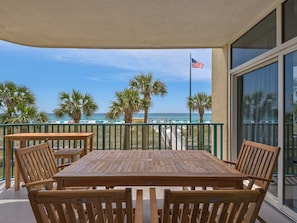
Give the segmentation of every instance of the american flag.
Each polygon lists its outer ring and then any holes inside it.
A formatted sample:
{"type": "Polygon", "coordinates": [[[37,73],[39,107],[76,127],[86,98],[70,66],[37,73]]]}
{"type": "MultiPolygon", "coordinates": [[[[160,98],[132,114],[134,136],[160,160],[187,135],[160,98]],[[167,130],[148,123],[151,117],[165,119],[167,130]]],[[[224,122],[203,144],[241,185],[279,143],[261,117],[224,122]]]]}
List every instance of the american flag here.
{"type": "Polygon", "coordinates": [[[192,58],[192,68],[201,68],[201,70],[204,66],[205,65],[201,63],[192,58]]]}

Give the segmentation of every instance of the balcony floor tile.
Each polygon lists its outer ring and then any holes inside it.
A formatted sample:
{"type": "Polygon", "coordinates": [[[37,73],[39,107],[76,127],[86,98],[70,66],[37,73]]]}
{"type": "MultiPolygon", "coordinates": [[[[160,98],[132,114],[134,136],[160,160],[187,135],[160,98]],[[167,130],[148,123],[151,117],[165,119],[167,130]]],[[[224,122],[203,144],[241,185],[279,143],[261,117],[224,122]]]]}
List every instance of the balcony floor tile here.
{"type": "MultiPolygon", "coordinates": [[[[36,222],[31,209],[30,204],[27,198],[27,192],[25,188],[23,188],[19,191],[14,191],[13,188],[6,190],[4,182],[0,182],[0,223],[14,223],[18,222],[27,223],[32,223],[36,222]]],[[[272,206],[266,202],[264,202],[261,210],[260,215],[265,219],[267,223],[278,223],[282,222],[291,223],[295,223],[284,215],[272,206]]],[[[149,215],[148,211],[149,207],[148,198],[149,200],[148,188],[143,188],[144,192],[144,203],[145,207],[144,209],[145,223],[149,223],[149,218],[148,220],[149,215]]],[[[160,199],[162,196],[162,188],[158,188],[157,195],[160,199]]],[[[135,188],[133,193],[135,196],[135,188]]]]}

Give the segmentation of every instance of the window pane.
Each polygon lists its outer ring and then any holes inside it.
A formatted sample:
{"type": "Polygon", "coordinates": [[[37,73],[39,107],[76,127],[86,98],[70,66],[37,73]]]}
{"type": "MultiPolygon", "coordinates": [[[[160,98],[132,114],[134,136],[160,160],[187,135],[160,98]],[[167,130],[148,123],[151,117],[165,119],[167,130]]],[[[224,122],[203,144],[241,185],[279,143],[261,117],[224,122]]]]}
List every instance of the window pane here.
{"type": "Polygon", "coordinates": [[[297,1],[295,0],[287,0],[283,5],[283,19],[282,17],[283,25],[283,42],[287,41],[297,36],[297,28],[296,30],[297,24],[297,1]]]}
{"type": "Polygon", "coordinates": [[[231,66],[232,68],[236,67],[261,54],[275,47],[276,45],[276,12],[274,11],[265,18],[246,33],[231,45],[231,66]]]}
{"type": "Polygon", "coordinates": [[[296,212],[297,210],[297,51],[285,56],[285,87],[284,85],[285,93],[285,98],[284,103],[285,110],[284,143],[284,200],[284,204],[296,212]]]}
{"type": "Polygon", "coordinates": [[[277,135],[277,131],[265,131],[272,128],[273,128],[277,125],[278,119],[278,89],[277,62],[246,74],[241,77],[242,81],[242,85],[241,89],[242,95],[240,99],[240,122],[243,125],[241,139],[246,139],[272,145],[277,145],[277,135]]]}

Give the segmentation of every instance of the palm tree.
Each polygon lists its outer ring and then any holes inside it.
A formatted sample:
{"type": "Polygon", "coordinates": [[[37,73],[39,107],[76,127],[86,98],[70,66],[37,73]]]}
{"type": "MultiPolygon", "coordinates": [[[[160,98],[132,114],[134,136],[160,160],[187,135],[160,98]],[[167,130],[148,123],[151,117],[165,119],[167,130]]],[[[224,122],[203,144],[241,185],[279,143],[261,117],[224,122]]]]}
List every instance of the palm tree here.
{"type": "Polygon", "coordinates": [[[140,111],[142,103],[140,98],[139,97],[138,92],[132,89],[125,89],[121,92],[116,92],[116,101],[112,101],[109,112],[107,112],[105,116],[110,119],[114,120],[118,118],[122,115],[124,115],[124,120],[126,124],[128,123],[129,124],[125,126],[124,139],[124,149],[130,150],[130,127],[129,123],[132,123],[133,118],[133,114],[140,111]]]}
{"type": "MultiPolygon", "coordinates": [[[[7,124],[10,123],[21,123],[44,122],[48,122],[48,115],[44,112],[39,112],[35,104],[36,99],[33,93],[31,93],[28,87],[19,84],[19,86],[12,82],[5,82],[0,84],[0,113],[1,111],[0,119],[1,123],[7,124]]],[[[27,131],[25,125],[21,132],[27,131]]],[[[11,128],[8,128],[8,134],[12,133],[11,132],[11,128]]]]}
{"type": "Polygon", "coordinates": [[[39,112],[37,108],[33,105],[23,106],[25,105],[19,105],[18,108],[18,112],[15,114],[11,116],[7,116],[7,114],[3,114],[2,117],[2,121],[4,124],[11,123],[32,123],[39,122],[43,123],[48,121],[48,117],[46,113],[44,112],[39,112]]]}
{"type": "Polygon", "coordinates": [[[76,90],[73,89],[71,93],[64,92],[60,92],[59,97],[59,108],[55,109],[54,112],[55,116],[62,118],[65,114],[66,115],[72,118],[74,122],[74,123],[78,123],[81,119],[82,115],[89,117],[93,115],[98,109],[98,106],[90,94],[87,93],[83,95],[80,91],[76,90]]]}
{"type": "Polygon", "coordinates": [[[191,97],[186,98],[188,99],[187,104],[188,108],[192,111],[198,111],[198,114],[200,118],[200,123],[203,123],[203,116],[206,110],[211,108],[211,96],[209,96],[205,93],[203,92],[195,94],[191,97]]]}
{"type": "Polygon", "coordinates": [[[9,118],[16,114],[17,114],[19,104],[20,105],[31,105],[35,104],[35,97],[26,86],[17,86],[15,83],[11,82],[7,82],[3,83],[0,83],[0,108],[7,118],[9,118]]]}
{"type": "MultiPolygon", "coordinates": [[[[153,81],[153,76],[151,73],[145,74],[140,73],[142,74],[137,75],[130,81],[130,85],[132,89],[136,90],[143,96],[142,103],[142,107],[144,111],[144,123],[148,123],[148,111],[152,104],[151,96],[153,95],[157,95],[164,96],[167,94],[167,90],[165,84],[159,80],[153,81]]],[[[147,149],[147,141],[148,129],[146,125],[145,125],[143,129],[143,149],[147,149]]]]}
{"type": "Polygon", "coordinates": [[[147,123],[148,119],[148,111],[152,104],[151,96],[154,95],[159,96],[157,95],[164,96],[167,94],[167,90],[165,84],[159,80],[157,80],[153,82],[153,77],[151,73],[145,74],[140,74],[135,76],[133,80],[130,81],[130,85],[132,89],[137,90],[142,96],[143,94],[143,99],[144,119],[144,123],[147,123]]]}
{"type": "MultiPolygon", "coordinates": [[[[200,123],[203,123],[203,116],[205,112],[206,109],[210,109],[211,107],[211,96],[209,96],[205,93],[203,92],[195,94],[191,97],[188,97],[187,105],[190,110],[193,111],[198,111],[198,114],[200,118],[200,123]]],[[[203,127],[204,126],[200,125],[198,134],[199,136],[199,140],[198,144],[201,149],[203,149],[202,140],[203,131],[203,127]]]]}

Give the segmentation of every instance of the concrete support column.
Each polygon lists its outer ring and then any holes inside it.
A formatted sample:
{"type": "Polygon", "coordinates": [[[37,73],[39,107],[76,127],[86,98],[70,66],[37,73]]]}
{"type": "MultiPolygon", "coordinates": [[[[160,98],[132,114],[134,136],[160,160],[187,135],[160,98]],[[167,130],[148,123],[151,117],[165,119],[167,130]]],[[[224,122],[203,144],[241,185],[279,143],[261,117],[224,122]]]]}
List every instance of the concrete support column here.
{"type": "Polygon", "coordinates": [[[223,159],[228,159],[228,147],[227,149],[228,141],[228,86],[228,47],[226,46],[222,48],[216,48],[212,49],[212,122],[217,123],[224,123],[223,132],[223,159]]]}

